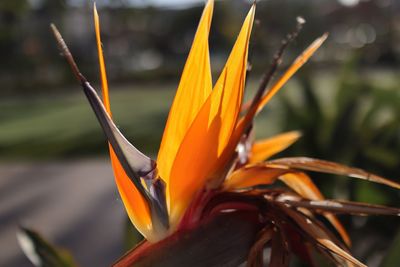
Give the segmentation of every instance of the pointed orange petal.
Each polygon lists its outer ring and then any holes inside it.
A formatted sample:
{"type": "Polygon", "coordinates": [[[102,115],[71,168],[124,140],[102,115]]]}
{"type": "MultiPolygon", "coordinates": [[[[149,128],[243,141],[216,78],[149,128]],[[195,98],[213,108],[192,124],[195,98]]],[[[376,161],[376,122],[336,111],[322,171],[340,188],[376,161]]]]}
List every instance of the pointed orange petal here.
{"type": "MultiPolygon", "coordinates": [[[[130,219],[137,229],[148,239],[152,239],[151,233],[152,228],[151,219],[148,205],[123,169],[112,148],[109,144],[110,156],[117,186],[127,212],[130,219]]],[[[102,87],[103,102],[108,113],[111,115],[110,103],[109,98],[107,77],[103,53],[101,43],[99,18],[95,5],[94,7],[94,20],[98,53],[99,62],[102,87]]]]}
{"type": "MultiPolygon", "coordinates": [[[[289,173],[282,175],[279,179],[296,192],[301,196],[311,200],[323,200],[324,197],[317,187],[313,182],[309,176],[304,173],[289,173]]],[[[329,222],[333,225],[340,235],[345,243],[349,246],[351,245],[351,241],[349,236],[347,232],[343,226],[337,218],[337,217],[330,213],[325,213],[324,215],[329,222]]]]}
{"type": "Polygon", "coordinates": [[[233,131],[236,125],[243,97],[246,76],[247,64],[248,48],[255,12],[255,6],[254,4],[247,16],[240,33],[222,72],[214,87],[211,103],[211,108],[209,120],[209,126],[214,120],[219,119],[223,121],[219,134],[218,153],[220,154],[226,146],[229,141],[233,131]]]}
{"type": "Polygon", "coordinates": [[[243,25],[237,40],[225,67],[213,91],[199,112],[188,131],[178,151],[175,161],[171,170],[169,192],[170,190],[170,201],[169,205],[171,218],[171,224],[177,223],[192,197],[195,192],[203,187],[210,174],[215,169],[217,162],[235,127],[240,108],[243,92],[247,60],[248,45],[253,22],[254,18],[255,6],[253,5],[243,25]]]}
{"type": "Polygon", "coordinates": [[[249,163],[254,163],[261,162],[278,153],[282,151],[298,140],[301,136],[301,133],[297,131],[293,131],[281,134],[280,134],[270,138],[261,140],[254,143],[251,150],[249,161],[249,163]]]}
{"type": "Polygon", "coordinates": [[[149,208],[147,203],[129,178],[126,174],[123,168],[117,158],[110,144],[109,148],[110,150],[110,156],[113,170],[117,187],[123,202],[128,215],[131,221],[137,229],[146,239],[151,241],[155,238],[152,237],[152,225],[149,208]]]}
{"type": "Polygon", "coordinates": [[[192,123],[195,117],[211,92],[212,86],[211,70],[210,65],[208,40],[213,10],[214,1],[210,0],[205,7],[190,51],[182,75],[169,115],[164,132],[158,155],[157,163],[160,176],[169,184],[169,177],[172,165],[179,147],[188,129],[192,123]]]}
{"type": "Polygon", "coordinates": [[[101,41],[100,30],[100,25],[99,18],[96,6],[94,3],[94,23],[95,27],[96,39],[98,54],[99,63],[102,89],[103,102],[106,109],[110,116],[111,116],[111,111],[110,107],[109,94],[107,77],[104,58],[103,53],[101,41]]]}
{"type": "Polygon", "coordinates": [[[269,101],[282,87],[297,71],[299,69],[307,62],[310,57],[314,54],[327,38],[329,34],[324,34],[313,42],[293,63],[289,68],[279,79],[268,91],[257,106],[258,113],[269,101]]]}
{"type": "Polygon", "coordinates": [[[285,174],[291,170],[280,169],[268,168],[262,165],[248,165],[233,172],[229,177],[229,178],[224,181],[224,189],[229,190],[234,190],[241,189],[263,184],[264,185],[270,184],[274,183],[279,176],[285,174]]]}

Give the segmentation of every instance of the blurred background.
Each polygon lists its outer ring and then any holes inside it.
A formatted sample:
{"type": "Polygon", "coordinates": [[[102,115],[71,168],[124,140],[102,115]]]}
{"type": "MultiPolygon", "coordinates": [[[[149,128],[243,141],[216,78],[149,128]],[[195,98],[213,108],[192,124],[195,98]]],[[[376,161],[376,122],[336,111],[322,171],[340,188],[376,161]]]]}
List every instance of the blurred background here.
{"type": "MultiPolygon", "coordinates": [[[[108,266],[133,244],[126,237],[126,219],[122,203],[115,188],[108,160],[105,139],[85,98],[64,60],[60,55],[48,25],[53,22],[58,26],[84,74],[100,90],[92,11],[93,1],[79,0],[1,0],[0,6],[0,266],[31,266],[18,247],[15,234],[18,225],[22,224],[38,230],[51,242],[71,251],[80,266],[108,266]]],[[[299,14],[307,21],[298,39],[288,48],[280,71],[284,70],[307,45],[325,32],[331,33],[325,44],[273,100],[257,120],[256,130],[259,137],[265,137],[288,130],[301,130],[303,135],[299,142],[278,156],[310,156],[356,166],[398,181],[400,176],[400,1],[389,0],[259,0],[251,44],[250,60],[252,67],[246,93],[252,95],[262,74],[268,67],[283,38],[294,28],[299,14]]],[[[103,44],[109,79],[114,118],[124,134],[141,150],[155,157],[168,112],[204,4],[204,0],[98,0],[97,5],[101,19],[103,44]]],[[[392,217],[356,217],[342,216],[342,220],[348,228],[353,239],[353,253],[369,266],[400,266],[400,219],[392,217]]],[[[210,50],[215,82],[229,52],[252,1],[239,0],[216,1],[210,40],[210,50]]],[[[387,205],[399,206],[400,192],[379,185],[326,175],[312,175],[326,196],[387,205]]]]}

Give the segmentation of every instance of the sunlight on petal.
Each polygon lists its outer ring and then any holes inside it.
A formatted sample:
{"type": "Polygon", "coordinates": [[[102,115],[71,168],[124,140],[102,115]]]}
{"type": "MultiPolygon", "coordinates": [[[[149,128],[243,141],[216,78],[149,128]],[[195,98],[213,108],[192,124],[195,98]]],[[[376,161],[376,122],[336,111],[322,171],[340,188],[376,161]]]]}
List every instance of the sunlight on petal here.
{"type": "Polygon", "coordinates": [[[189,54],[181,78],[167,121],[157,159],[159,173],[162,178],[168,185],[170,179],[169,175],[177,152],[188,129],[211,92],[212,88],[212,83],[208,43],[209,33],[212,17],[214,1],[210,0],[205,7],[189,54]]]}
{"type": "Polygon", "coordinates": [[[189,129],[180,147],[171,171],[170,190],[170,201],[169,205],[171,218],[171,224],[177,223],[182,215],[183,212],[189,203],[194,193],[203,187],[228,141],[236,124],[240,109],[240,104],[242,100],[247,62],[248,46],[251,31],[255,12],[255,5],[253,5],[248,14],[226,65],[219,78],[213,91],[199,112],[192,125],[189,129]]]}

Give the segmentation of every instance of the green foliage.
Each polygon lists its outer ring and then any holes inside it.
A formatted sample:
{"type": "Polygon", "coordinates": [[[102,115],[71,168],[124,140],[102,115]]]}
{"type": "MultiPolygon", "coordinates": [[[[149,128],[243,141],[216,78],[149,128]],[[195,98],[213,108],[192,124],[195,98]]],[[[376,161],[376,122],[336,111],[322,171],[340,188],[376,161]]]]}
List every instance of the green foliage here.
{"type": "Polygon", "coordinates": [[[399,255],[400,247],[400,230],[398,230],[390,249],[387,252],[384,259],[382,265],[381,263],[381,267],[388,267],[397,266],[400,262],[400,253],[399,255]]]}
{"type": "Polygon", "coordinates": [[[15,15],[20,15],[29,10],[29,4],[27,0],[15,0],[13,1],[1,1],[0,4],[0,9],[2,12],[6,12],[15,15]]]}
{"type": "MultiPolygon", "coordinates": [[[[294,155],[305,155],[339,162],[365,169],[390,178],[395,178],[398,173],[397,166],[400,166],[400,140],[399,136],[400,126],[400,105],[400,92],[395,88],[387,88],[377,84],[369,77],[370,73],[357,73],[358,66],[356,57],[345,65],[337,80],[330,81],[335,87],[332,94],[320,91],[328,89],[318,87],[314,79],[305,71],[299,80],[300,88],[300,98],[292,99],[287,95],[280,95],[283,107],[283,116],[281,128],[285,130],[297,129],[303,131],[303,137],[299,142],[290,152],[294,155]]],[[[350,186],[346,186],[346,196],[353,196],[353,186],[357,187],[360,183],[356,182],[350,186]]],[[[354,197],[358,202],[366,199],[357,199],[357,193],[354,197]]],[[[386,201],[390,204],[395,202],[386,201]]]]}
{"type": "MultiPolygon", "coordinates": [[[[281,130],[299,130],[303,132],[303,136],[297,144],[287,151],[285,155],[298,156],[305,155],[317,158],[335,161],[366,170],[394,180],[398,179],[400,162],[400,92],[395,83],[386,83],[383,73],[376,73],[366,70],[360,70],[358,56],[356,55],[346,63],[335,79],[328,76],[319,79],[326,79],[322,85],[305,69],[298,80],[299,94],[294,97],[290,94],[280,94],[282,109],[281,130]]],[[[398,205],[398,193],[394,190],[371,184],[339,177],[331,179],[325,175],[313,175],[314,180],[327,196],[333,198],[346,198],[356,201],[394,206],[398,205]]],[[[363,225],[363,229],[369,229],[370,239],[378,238],[383,250],[387,249],[393,237],[393,228],[399,225],[398,221],[379,218],[368,217],[363,225]]],[[[368,259],[380,254],[377,248],[372,249],[372,241],[368,248],[358,257],[368,263],[368,259]]],[[[346,227],[351,233],[353,228],[357,227],[349,217],[343,217],[346,227]]],[[[364,240],[361,236],[353,236],[355,245],[364,240]]]]}

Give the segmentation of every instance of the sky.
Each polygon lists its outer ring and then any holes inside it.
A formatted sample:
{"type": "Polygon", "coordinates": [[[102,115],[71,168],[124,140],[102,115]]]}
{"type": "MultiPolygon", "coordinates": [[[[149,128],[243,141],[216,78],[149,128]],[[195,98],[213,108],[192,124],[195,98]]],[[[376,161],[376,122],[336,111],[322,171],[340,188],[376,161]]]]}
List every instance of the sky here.
{"type": "Polygon", "coordinates": [[[148,5],[167,6],[171,6],[186,5],[186,6],[205,2],[205,0],[131,0],[129,1],[135,4],[142,5],[140,4],[148,5]]]}
{"type": "MultiPolygon", "coordinates": [[[[186,8],[195,5],[200,5],[204,4],[207,0],[125,0],[121,2],[127,3],[133,6],[143,6],[141,7],[150,6],[155,6],[169,8],[186,8]]],[[[104,5],[113,5],[113,0],[57,0],[62,1],[67,3],[73,5],[79,6],[88,1],[92,2],[96,2],[99,6],[104,5]]],[[[358,4],[361,0],[336,0],[341,4],[345,6],[354,6],[358,4]]],[[[28,0],[30,4],[34,7],[39,7],[44,0],[28,0]]],[[[252,0],[247,0],[250,2],[252,0]]]]}
{"type": "MultiPolygon", "coordinates": [[[[205,3],[205,0],[126,0],[122,2],[124,2],[129,4],[133,6],[143,7],[148,6],[153,6],[171,8],[186,8],[195,5],[199,5],[205,3]]],[[[67,1],[69,4],[74,5],[78,5],[78,6],[87,1],[94,2],[99,6],[106,4],[107,5],[113,5],[113,0],[64,0],[62,1],[67,1]]],[[[42,0],[28,0],[31,1],[38,1],[40,2],[42,0]]]]}

